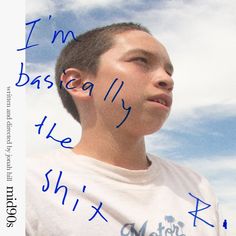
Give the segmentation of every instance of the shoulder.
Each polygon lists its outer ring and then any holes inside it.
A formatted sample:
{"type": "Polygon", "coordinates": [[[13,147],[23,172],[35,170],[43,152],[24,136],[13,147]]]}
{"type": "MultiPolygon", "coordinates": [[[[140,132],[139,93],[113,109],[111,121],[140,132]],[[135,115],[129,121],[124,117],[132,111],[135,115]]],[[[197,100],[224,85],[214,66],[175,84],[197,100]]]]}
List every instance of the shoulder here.
{"type": "Polygon", "coordinates": [[[193,195],[206,200],[207,199],[211,199],[216,205],[217,201],[214,192],[209,182],[206,177],[205,177],[194,170],[186,166],[177,163],[173,161],[161,158],[151,154],[149,154],[150,160],[155,163],[155,166],[159,166],[159,167],[161,174],[161,179],[162,177],[164,183],[172,189],[174,189],[179,192],[181,191],[185,191],[185,193],[190,194],[190,193],[193,195]]]}
{"type": "Polygon", "coordinates": [[[155,163],[155,165],[160,167],[163,173],[168,173],[168,176],[174,176],[178,175],[180,177],[185,177],[187,176],[198,181],[201,180],[202,176],[195,171],[190,168],[183,165],[177,163],[177,162],[167,159],[161,158],[152,154],[148,154],[148,158],[149,157],[151,161],[155,163]]]}

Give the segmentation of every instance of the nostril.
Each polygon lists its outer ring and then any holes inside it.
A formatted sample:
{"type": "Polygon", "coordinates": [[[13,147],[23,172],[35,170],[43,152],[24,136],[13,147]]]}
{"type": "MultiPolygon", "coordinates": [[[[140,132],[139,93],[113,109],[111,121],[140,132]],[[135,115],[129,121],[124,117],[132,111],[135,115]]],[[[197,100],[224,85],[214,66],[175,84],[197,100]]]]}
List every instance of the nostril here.
{"type": "Polygon", "coordinates": [[[159,86],[164,87],[168,86],[167,85],[165,82],[161,81],[159,82],[159,86]]]}
{"type": "Polygon", "coordinates": [[[159,81],[157,85],[159,88],[165,89],[169,91],[170,92],[172,92],[174,87],[174,84],[172,82],[161,80],[163,81],[159,81]]]}

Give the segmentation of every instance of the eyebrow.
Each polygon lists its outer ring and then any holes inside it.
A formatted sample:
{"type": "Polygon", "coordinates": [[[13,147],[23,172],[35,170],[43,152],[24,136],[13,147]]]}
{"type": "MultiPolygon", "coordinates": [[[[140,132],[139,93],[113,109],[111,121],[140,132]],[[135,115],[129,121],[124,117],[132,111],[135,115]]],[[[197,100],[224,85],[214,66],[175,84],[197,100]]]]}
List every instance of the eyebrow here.
{"type": "MultiPolygon", "coordinates": [[[[128,51],[127,51],[124,56],[126,56],[132,54],[140,53],[150,58],[160,58],[159,54],[155,54],[149,51],[147,51],[143,49],[132,49],[128,51]]],[[[168,60],[169,61],[165,62],[164,67],[167,72],[168,70],[168,73],[173,74],[174,70],[174,68],[171,62],[168,60]]]]}

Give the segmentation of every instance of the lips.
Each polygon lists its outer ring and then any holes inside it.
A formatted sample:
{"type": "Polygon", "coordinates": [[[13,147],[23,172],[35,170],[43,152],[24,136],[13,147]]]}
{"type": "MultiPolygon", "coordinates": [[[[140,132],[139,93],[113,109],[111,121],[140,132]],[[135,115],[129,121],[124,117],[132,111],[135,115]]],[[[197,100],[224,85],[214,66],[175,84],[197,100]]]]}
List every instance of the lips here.
{"type": "Polygon", "coordinates": [[[148,97],[148,101],[150,101],[158,103],[169,108],[171,107],[172,103],[172,97],[166,94],[161,94],[153,96],[149,98],[148,97]]]}

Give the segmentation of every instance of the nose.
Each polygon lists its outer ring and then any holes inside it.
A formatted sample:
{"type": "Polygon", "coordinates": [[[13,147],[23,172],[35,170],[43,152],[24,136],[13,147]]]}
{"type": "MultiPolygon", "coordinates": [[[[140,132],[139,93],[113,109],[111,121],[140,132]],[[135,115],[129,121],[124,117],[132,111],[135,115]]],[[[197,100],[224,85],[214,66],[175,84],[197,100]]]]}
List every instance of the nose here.
{"type": "Polygon", "coordinates": [[[158,76],[156,80],[155,81],[155,86],[163,90],[165,90],[169,92],[172,92],[174,87],[174,82],[170,75],[168,73],[164,72],[163,73],[163,74],[158,76]]]}

